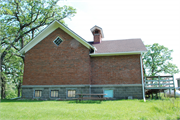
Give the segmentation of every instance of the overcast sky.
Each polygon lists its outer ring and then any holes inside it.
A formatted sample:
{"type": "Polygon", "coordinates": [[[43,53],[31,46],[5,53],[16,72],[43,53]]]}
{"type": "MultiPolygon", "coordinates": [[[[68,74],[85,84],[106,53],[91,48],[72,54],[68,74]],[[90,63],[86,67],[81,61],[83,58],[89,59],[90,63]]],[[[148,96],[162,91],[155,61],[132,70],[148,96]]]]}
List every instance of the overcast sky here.
{"type": "MultiPolygon", "coordinates": [[[[65,18],[65,21],[69,28],[71,29],[83,38],[88,41],[93,41],[93,37],[90,29],[96,25],[102,28],[104,33],[104,38],[101,40],[111,40],[122,39],[137,38],[141,38],[144,44],[148,44],[159,43],[159,44],[174,50],[172,54],[173,60],[172,62],[177,65],[180,70],[180,0],[66,0],[68,1],[61,0],[58,5],[64,5],[64,4],[72,6],[77,9],[77,14],[70,20],[65,18]]],[[[180,74],[176,74],[174,78],[180,77],[180,74]]]]}

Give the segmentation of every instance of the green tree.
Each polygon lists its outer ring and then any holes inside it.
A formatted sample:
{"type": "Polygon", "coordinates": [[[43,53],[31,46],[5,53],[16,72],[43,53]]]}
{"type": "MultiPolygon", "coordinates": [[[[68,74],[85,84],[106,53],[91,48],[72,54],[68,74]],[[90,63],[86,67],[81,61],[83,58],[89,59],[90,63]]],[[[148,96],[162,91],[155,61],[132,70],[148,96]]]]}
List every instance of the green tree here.
{"type": "Polygon", "coordinates": [[[152,44],[154,45],[146,45],[147,50],[148,50],[147,52],[143,54],[143,67],[144,75],[147,76],[151,76],[160,75],[161,73],[166,74],[175,74],[179,72],[179,70],[177,66],[175,64],[171,63],[172,61],[171,52],[172,54],[173,50],[169,50],[168,48],[163,46],[164,45],[160,45],[157,43],[152,44]]]}
{"type": "Polygon", "coordinates": [[[55,20],[62,22],[60,23],[64,23],[63,19],[68,17],[69,18],[73,17],[75,15],[76,11],[73,7],[65,5],[61,7],[57,5],[57,4],[59,0],[4,0],[0,0],[0,19],[1,29],[0,33],[1,47],[0,49],[1,55],[1,99],[5,98],[5,85],[8,81],[10,78],[17,85],[17,89],[21,82],[22,83],[23,66],[24,56],[20,54],[19,53],[18,51],[23,48],[26,44],[36,36],[38,32],[44,28],[55,20]],[[21,67],[18,66],[20,65],[21,67]]]}
{"type": "MultiPolygon", "coordinates": [[[[12,86],[12,83],[15,87],[16,86],[18,92],[18,96],[20,96],[20,92],[22,83],[23,71],[23,59],[19,57],[19,56],[14,53],[18,52],[14,49],[10,49],[8,54],[7,53],[4,59],[4,61],[1,67],[2,68],[1,77],[1,78],[4,83],[3,85],[2,83],[3,93],[2,93],[5,99],[6,95],[6,91],[8,91],[6,88],[6,86],[12,86]]],[[[11,93],[12,91],[12,90],[10,91],[11,93]]]]}

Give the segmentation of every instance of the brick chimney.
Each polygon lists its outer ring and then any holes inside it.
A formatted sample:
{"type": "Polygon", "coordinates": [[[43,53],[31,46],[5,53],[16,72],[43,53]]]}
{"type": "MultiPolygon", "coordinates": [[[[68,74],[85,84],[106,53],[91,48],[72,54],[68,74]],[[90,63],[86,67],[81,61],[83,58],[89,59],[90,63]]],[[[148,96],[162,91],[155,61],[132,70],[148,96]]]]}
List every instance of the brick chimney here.
{"type": "Polygon", "coordinates": [[[90,29],[93,35],[94,39],[94,44],[96,44],[101,43],[101,39],[105,37],[104,36],[102,28],[99,27],[95,25],[94,27],[90,29]]]}

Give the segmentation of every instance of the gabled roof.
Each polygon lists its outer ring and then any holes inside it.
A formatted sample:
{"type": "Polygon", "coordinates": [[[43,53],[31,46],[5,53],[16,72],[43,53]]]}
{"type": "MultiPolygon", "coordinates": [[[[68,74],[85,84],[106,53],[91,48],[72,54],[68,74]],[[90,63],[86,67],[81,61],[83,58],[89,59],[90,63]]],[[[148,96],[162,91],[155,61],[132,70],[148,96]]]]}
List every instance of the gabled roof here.
{"type": "Polygon", "coordinates": [[[125,55],[136,54],[140,54],[147,51],[147,50],[141,39],[127,39],[125,40],[115,40],[103,41],[99,44],[93,44],[93,42],[88,42],[91,44],[98,49],[96,50],[98,51],[94,51],[96,52],[89,55],[94,56],[102,56],[119,55],[125,55]]]}
{"type": "Polygon", "coordinates": [[[56,20],[53,22],[48,26],[44,29],[33,39],[23,48],[19,51],[21,54],[25,52],[26,53],[28,51],[37,44],[50,34],[55,30],[58,28],[62,29],[64,31],[72,37],[78,41],[82,44],[89,49],[97,50],[96,49],[96,48],[91,45],[85,40],[70,29],[66,26],[56,20]]]}

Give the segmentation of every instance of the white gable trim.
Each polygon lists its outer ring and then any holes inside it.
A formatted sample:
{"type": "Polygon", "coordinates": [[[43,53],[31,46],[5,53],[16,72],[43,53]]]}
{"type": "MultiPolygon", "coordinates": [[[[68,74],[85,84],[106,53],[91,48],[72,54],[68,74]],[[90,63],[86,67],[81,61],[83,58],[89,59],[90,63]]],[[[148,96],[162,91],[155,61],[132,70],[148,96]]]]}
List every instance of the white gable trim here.
{"type": "Polygon", "coordinates": [[[22,54],[27,52],[28,51],[41,41],[55,30],[58,28],[60,28],[72,37],[82,44],[89,49],[91,49],[95,50],[97,49],[88,43],[82,38],[74,32],[67,27],[61,23],[55,20],[54,22],[53,22],[42,31],[33,39],[23,48],[19,51],[22,54]]]}
{"type": "Polygon", "coordinates": [[[121,52],[107,53],[98,53],[88,54],[92,57],[105,56],[110,56],[123,55],[131,55],[140,54],[144,52],[148,52],[146,51],[133,51],[129,52],[121,52]]]}

